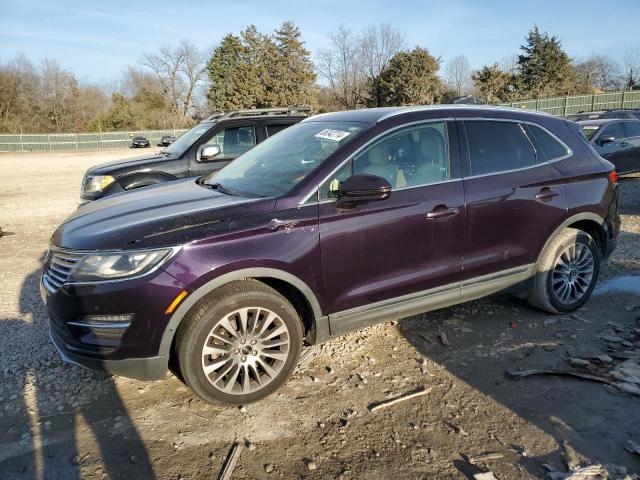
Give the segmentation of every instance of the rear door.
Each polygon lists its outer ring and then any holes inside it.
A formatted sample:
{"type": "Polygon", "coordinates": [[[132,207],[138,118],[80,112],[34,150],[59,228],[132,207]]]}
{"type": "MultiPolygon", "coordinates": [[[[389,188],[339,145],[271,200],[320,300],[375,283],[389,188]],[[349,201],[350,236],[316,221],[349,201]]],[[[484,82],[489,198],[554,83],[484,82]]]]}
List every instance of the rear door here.
{"type": "Polygon", "coordinates": [[[253,147],[257,142],[258,133],[255,122],[256,121],[244,119],[235,121],[225,122],[211,131],[198,144],[193,146],[190,152],[190,166],[191,176],[201,176],[219,170],[236,158],[253,147]],[[199,151],[206,145],[218,145],[222,152],[216,157],[210,160],[204,161],[200,159],[199,151]]]}
{"type": "Polygon", "coordinates": [[[619,173],[626,173],[635,172],[640,170],[640,121],[625,121],[624,125],[626,133],[626,137],[621,140],[621,146],[623,149],[618,162],[620,165],[619,173]]]}
{"type": "MultiPolygon", "coordinates": [[[[449,285],[460,280],[462,269],[464,218],[463,190],[459,167],[455,123],[436,121],[397,129],[384,135],[371,143],[328,178],[319,190],[319,216],[322,269],[329,315],[414,293],[449,285]],[[366,173],[385,177],[390,183],[393,190],[389,199],[359,204],[352,208],[338,208],[333,193],[341,183],[354,173],[366,173]]],[[[332,331],[349,330],[340,320],[332,321],[332,331]]]]}
{"type": "Polygon", "coordinates": [[[465,199],[467,215],[464,259],[463,268],[465,280],[509,270],[518,270],[535,262],[538,254],[551,232],[566,214],[567,209],[565,189],[562,174],[553,166],[553,160],[565,157],[570,151],[545,130],[532,126],[540,140],[538,145],[533,137],[534,131],[522,123],[516,121],[496,120],[465,120],[458,123],[462,137],[461,146],[462,151],[465,199]]]}

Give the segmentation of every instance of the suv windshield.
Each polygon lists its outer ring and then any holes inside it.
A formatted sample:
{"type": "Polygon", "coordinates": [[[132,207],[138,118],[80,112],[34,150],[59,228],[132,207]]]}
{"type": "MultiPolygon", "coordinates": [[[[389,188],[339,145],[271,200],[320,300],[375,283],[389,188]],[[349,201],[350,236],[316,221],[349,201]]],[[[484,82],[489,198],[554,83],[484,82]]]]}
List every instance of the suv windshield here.
{"type": "Polygon", "coordinates": [[[280,132],[261,143],[238,158],[221,170],[206,177],[203,183],[207,185],[217,185],[228,191],[236,192],[240,195],[251,197],[280,197],[287,193],[327,159],[333,153],[357,137],[369,125],[361,122],[312,122],[299,123],[280,132]]]}
{"type": "Polygon", "coordinates": [[[162,151],[168,153],[175,157],[179,157],[197,140],[214,125],[211,123],[204,123],[197,125],[181,135],[170,145],[162,151]]]}

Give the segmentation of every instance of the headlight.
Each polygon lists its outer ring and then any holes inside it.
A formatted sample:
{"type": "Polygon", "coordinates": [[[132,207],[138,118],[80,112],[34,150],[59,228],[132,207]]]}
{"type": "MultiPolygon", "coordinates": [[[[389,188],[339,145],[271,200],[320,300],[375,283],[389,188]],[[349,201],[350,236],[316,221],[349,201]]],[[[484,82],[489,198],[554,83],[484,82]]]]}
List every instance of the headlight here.
{"type": "Polygon", "coordinates": [[[154,270],[176,252],[176,248],[166,248],[166,249],[96,253],[87,254],[80,259],[71,272],[69,278],[69,282],[88,282],[123,279],[144,275],[154,270]]]}
{"type": "Polygon", "coordinates": [[[100,192],[105,189],[115,181],[114,177],[107,175],[98,175],[94,176],[87,176],[83,183],[83,193],[91,193],[100,192]]]}

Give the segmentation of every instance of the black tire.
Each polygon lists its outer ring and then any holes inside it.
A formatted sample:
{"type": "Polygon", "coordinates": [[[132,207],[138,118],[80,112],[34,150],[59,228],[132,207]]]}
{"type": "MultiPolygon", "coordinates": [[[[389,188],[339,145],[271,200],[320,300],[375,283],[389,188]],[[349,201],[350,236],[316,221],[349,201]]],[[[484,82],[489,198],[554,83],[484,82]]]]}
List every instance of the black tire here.
{"type": "Polygon", "coordinates": [[[584,304],[590,297],[597,282],[601,264],[601,252],[593,238],[587,233],[578,229],[567,228],[556,235],[547,246],[541,255],[538,264],[538,270],[532,281],[532,285],[527,297],[529,303],[539,309],[554,314],[561,314],[573,312],[584,304]],[[580,249],[585,246],[591,254],[593,262],[593,271],[588,281],[588,285],[578,298],[563,302],[554,289],[554,278],[553,273],[562,253],[573,244],[580,249]]]}
{"type": "MultiPolygon", "coordinates": [[[[249,280],[232,282],[217,289],[195,305],[181,324],[176,335],[176,350],[179,369],[186,384],[201,398],[210,403],[237,405],[247,404],[264,398],[272,393],[285,383],[293,371],[298,361],[303,342],[303,328],[302,323],[295,309],[288,300],[275,290],[259,281],[249,280]],[[256,387],[257,382],[253,382],[254,387],[258,389],[249,393],[226,393],[213,385],[212,380],[205,373],[203,353],[206,342],[211,342],[211,331],[221,319],[227,318],[238,309],[255,307],[267,309],[276,315],[281,325],[287,326],[288,348],[286,360],[278,364],[279,372],[268,380],[264,386],[256,387]]],[[[238,381],[244,377],[243,372],[249,372],[248,366],[244,371],[239,367],[240,372],[238,381]]],[[[254,380],[259,369],[253,368],[254,377],[248,376],[254,380]]],[[[259,321],[256,314],[256,319],[251,321],[257,326],[259,321]]],[[[230,358],[236,350],[226,355],[230,358]]],[[[250,358],[265,358],[258,355],[250,358]]]]}

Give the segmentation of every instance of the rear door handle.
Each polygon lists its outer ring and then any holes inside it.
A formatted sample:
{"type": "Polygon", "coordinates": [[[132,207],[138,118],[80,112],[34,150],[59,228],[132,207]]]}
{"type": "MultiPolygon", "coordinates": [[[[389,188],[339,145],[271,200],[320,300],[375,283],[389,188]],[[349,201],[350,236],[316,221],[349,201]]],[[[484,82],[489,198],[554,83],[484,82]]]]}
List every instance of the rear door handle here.
{"type": "Polygon", "coordinates": [[[620,142],[620,146],[624,148],[630,147],[629,146],[629,144],[630,143],[622,141],[624,142],[620,142]]]}
{"type": "Polygon", "coordinates": [[[445,205],[438,205],[431,211],[426,214],[427,219],[440,219],[454,216],[459,213],[459,208],[449,208],[445,205]]]}
{"type": "Polygon", "coordinates": [[[549,200],[559,195],[559,192],[553,190],[548,187],[543,187],[535,196],[535,198],[539,200],[549,200]]]}

